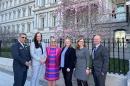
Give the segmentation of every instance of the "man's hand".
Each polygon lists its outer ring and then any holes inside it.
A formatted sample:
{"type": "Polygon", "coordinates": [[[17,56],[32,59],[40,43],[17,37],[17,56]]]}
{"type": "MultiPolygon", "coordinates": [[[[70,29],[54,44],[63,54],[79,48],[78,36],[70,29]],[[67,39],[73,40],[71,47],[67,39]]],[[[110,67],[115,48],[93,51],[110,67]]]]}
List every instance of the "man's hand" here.
{"type": "Polygon", "coordinates": [[[30,60],[29,62],[29,66],[32,66],[32,61],[30,60]]]}
{"type": "Polygon", "coordinates": [[[102,71],[101,74],[102,75],[104,76],[105,75],[102,71]]]}
{"type": "Polygon", "coordinates": [[[27,61],[26,60],[25,65],[29,67],[30,66],[32,65],[32,61],[30,60],[31,61],[27,61]]]}
{"type": "Polygon", "coordinates": [[[70,68],[66,68],[68,69],[65,71],[70,72],[70,68]]]}
{"type": "Polygon", "coordinates": [[[29,67],[30,63],[27,61],[26,60],[25,65],[29,67]]]}

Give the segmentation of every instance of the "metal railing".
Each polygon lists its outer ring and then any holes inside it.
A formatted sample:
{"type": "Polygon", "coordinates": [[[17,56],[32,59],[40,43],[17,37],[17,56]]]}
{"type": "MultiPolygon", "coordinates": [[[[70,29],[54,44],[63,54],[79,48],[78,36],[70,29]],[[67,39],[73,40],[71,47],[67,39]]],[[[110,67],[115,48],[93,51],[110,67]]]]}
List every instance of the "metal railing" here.
{"type": "MultiPolygon", "coordinates": [[[[121,39],[117,38],[119,39],[112,38],[114,39],[105,39],[102,41],[102,45],[106,46],[109,52],[109,72],[121,74],[125,74],[123,75],[127,74],[128,70],[129,72],[129,61],[128,61],[130,58],[130,42],[125,40],[124,38],[121,39]]],[[[6,44],[4,45],[8,45],[8,46],[3,46],[1,50],[1,56],[6,57],[11,57],[10,52],[10,48],[9,46],[11,46],[13,42],[6,42],[6,44]]],[[[88,48],[91,54],[93,45],[93,40],[89,38],[87,38],[86,41],[85,41],[88,48]]],[[[61,49],[64,45],[64,39],[59,39],[57,42],[59,47],[61,47],[61,49]]],[[[47,47],[48,46],[50,45],[50,40],[48,39],[43,39],[43,43],[44,41],[47,47]]],[[[72,42],[73,42],[72,45],[75,49],[76,45],[76,39],[73,39],[72,42]]],[[[31,41],[26,42],[30,45],[31,41]]],[[[5,43],[4,41],[3,43],[5,43]]]]}
{"type": "MultiPolygon", "coordinates": [[[[127,74],[127,73],[129,69],[129,62],[128,60],[130,59],[129,55],[130,57],[130,42],[126,41],[124,38],[120,38],[116,39],[115,38],[111,39],[104,39],[102,42],[103,45],[108,49],[109,53],[109,61],[110,59],[109,64],[109,70],[110,74],[112,71],[112,73],[125,74],[123,75],[127,74]]],[[[90,38],[86,39],[86,44],[91,54],[92,51],[93,43],[92,39],[88,39],[90,38]]],[[[58,45],[59,47],[63,47],[64,45],[64,39],[59,39],[58,41],[58,45]]],[[[51,40],[47,39],[42,40],[46,43],[46,46],[49,46],[50,42],[50,41],[51,40]]],[[[73,41],[72,45],[75,49],[76,45],[76,39],[73,39],[72,43],[73,41]]]]}

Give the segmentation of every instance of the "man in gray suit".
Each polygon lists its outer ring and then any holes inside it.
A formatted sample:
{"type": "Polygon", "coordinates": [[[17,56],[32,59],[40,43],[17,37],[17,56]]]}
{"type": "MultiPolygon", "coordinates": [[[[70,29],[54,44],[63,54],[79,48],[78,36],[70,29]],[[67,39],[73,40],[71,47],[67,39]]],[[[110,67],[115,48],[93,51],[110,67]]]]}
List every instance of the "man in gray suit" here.
{"type": "Polygon", "coordinates": [[[92,71],[94,79],[95,85],[96,86],[105,86],[105,81],[108,68],[109,60],[109,56],[108,51],[101,43],[101,36],[99,35],[95,35],[93,39],[94,45],[94,47],[92,51],[92,71]]]}

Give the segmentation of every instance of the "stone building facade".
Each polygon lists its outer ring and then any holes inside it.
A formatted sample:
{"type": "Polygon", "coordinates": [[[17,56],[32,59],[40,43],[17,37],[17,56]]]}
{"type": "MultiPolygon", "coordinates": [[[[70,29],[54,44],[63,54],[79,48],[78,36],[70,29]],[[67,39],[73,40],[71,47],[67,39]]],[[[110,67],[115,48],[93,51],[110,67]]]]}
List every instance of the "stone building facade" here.
{"type": "Polygon", "coordinates": [[[128,9],[126,5],[125,4],[125,0],[90,0],[41,0],[0,0],[0,35],[1,35],[0,39],[4,40],[6,36],[6,38],[10,39],[10,37],[15,38],[19,32],[26,32],[29,37],[29,39],[32,39],[33,35],[38,31],[42,33],[43,35],[43,39],[47,39],[51,37],[51,36],[62,37],[69,35],[73,37],[77,36],[78,35],[83,35],[87,38],[91,38],[92,36],[96,34],[100,34],[105,38],[110,38],[114,37],[119,38],[125,37],[126,34],[130,32],[129,28],[128,17],[128,9]]]}

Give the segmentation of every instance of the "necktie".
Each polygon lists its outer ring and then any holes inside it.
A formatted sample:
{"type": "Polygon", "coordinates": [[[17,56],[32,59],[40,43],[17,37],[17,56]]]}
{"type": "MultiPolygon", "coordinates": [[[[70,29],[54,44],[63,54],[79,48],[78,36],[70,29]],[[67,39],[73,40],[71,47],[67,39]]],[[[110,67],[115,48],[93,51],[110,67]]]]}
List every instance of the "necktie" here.
{"type": "Polygon", "coordinates": [[[27,45],[25,44],[23,44],[24,49],[25,48],[27,48],[25,46],[27,45]]]}
{"type": "Polygon", "coordinates": [[[96,46],[93,50],[93,53],[95,59],[96,51],[96,46]]]}

